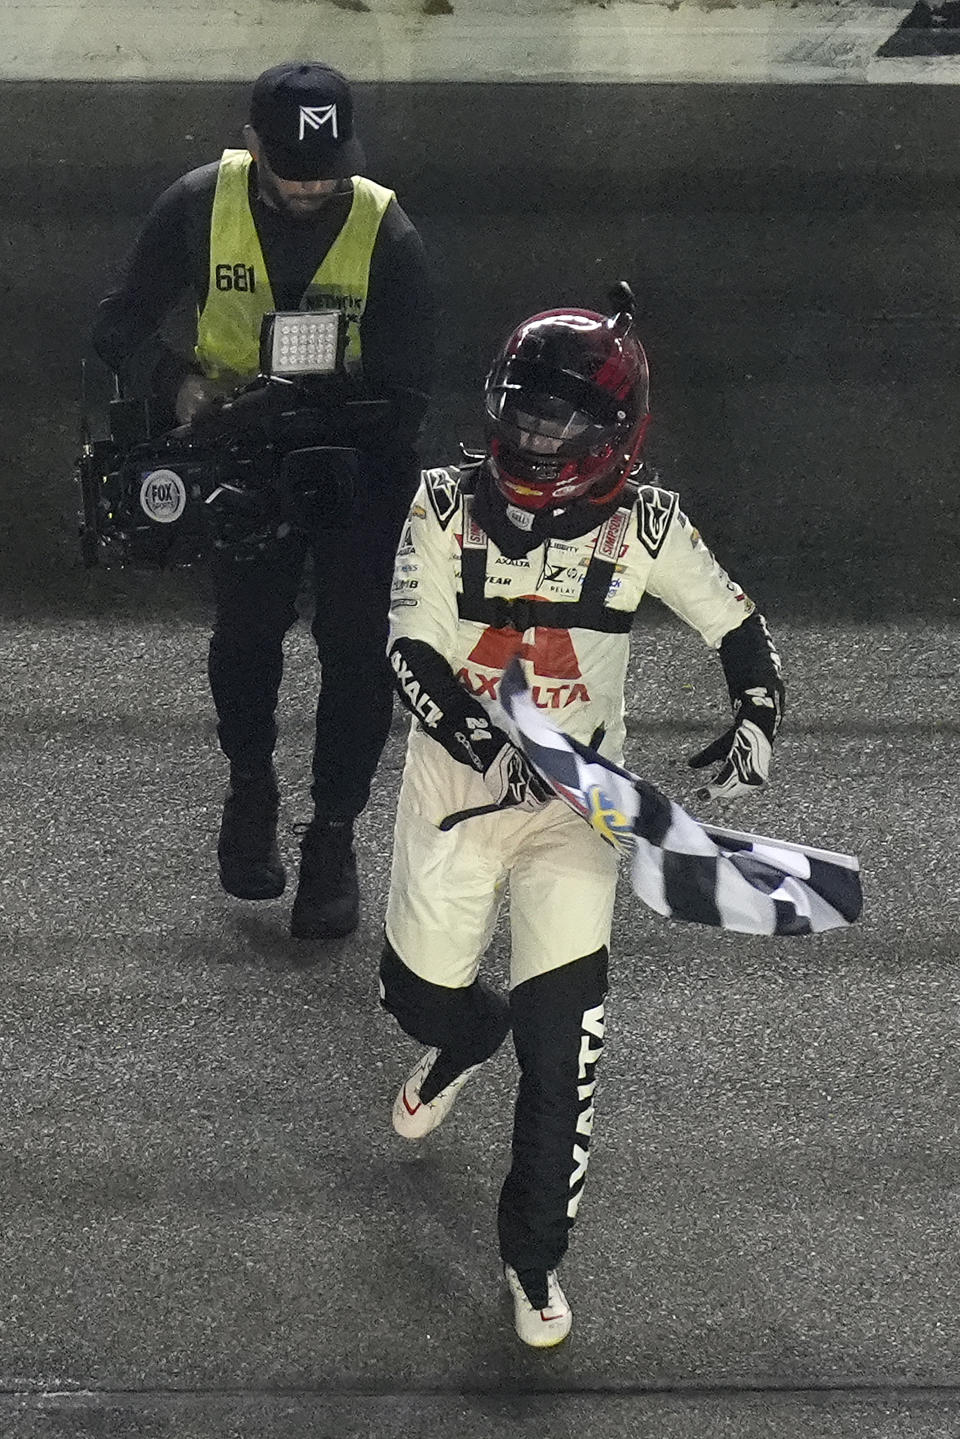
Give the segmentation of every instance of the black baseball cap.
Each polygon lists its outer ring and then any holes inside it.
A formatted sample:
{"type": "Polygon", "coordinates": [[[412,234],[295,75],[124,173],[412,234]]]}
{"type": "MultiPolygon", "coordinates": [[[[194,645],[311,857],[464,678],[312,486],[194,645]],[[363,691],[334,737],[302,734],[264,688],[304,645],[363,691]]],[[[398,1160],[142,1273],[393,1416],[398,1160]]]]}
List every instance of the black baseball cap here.
{"type": "Polygon", "coordinates": [[[365,162],[363,151],[353,132],[353,97],[348,81],[339,71],[322,63],[286,62],[263,72],[255,82],[251,96],[249,122],[259,138],[269,166],[283,180],[310,180],[340,178],[363,172],[365,162]]]}

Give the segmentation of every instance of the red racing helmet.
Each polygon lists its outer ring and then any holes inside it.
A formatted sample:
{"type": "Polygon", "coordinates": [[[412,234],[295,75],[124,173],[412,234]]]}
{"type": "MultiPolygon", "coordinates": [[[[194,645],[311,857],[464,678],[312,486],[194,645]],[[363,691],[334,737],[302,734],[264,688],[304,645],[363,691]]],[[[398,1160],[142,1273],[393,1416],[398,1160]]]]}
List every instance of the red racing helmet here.
{"type": "MultiPolygon", "coordinates": [[[[649,374],[646,354],[633,329],[633,317],[628,305],[612,316],[576,309],[542,312],[522,322],[506,341],[489,372],[485,386],[485,422],[490,465],[496,485],[509,503],[528,511],[558,509],[586,495],[608,504],[635,466],[649,421],[649,374]]],[[[633,301],[627,286],[621,285],[611,294],[613,299],[633,301]]]]}

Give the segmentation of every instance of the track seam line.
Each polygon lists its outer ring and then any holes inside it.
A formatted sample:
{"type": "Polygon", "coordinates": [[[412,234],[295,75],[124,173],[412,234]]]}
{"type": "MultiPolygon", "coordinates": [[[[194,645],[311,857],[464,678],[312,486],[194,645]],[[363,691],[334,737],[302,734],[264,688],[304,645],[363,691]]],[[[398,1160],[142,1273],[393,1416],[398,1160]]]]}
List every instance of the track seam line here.
{"type": "Polygon", "coordinates": [[[581,1384],[549,1386],[512,1385],[499,1380],[488,1385],[415,1385],[404,1388],[391,1384],[184,1387],[40,1389],[0,1387],[0,1407],[10,1403],[67,1401],[78,1407],[125,1400],[140,1403],[187,1400],[272,1399],[455,1399],[463,1397],[546,1398],[583,1396],[618,1399],[667,1397],[702,1400],[756,1397],[923,1398],[960,1398],[960,1381],[940,1383],[845,1381],[829,1384],[764,1383],[707,1385],[681,1382],[658,1384],[581,1384]]]}

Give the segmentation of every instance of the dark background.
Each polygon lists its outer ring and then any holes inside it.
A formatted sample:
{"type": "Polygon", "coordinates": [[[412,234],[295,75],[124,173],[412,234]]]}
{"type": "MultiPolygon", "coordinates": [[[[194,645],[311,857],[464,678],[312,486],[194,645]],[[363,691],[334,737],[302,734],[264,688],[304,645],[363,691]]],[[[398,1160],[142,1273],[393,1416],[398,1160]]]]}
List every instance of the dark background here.
{"type": "MultiPolygon", "coordinates": [[[[649,452],[717,548],[749,577],[761,596],[799,613],[872,617],[949,612],[956,601],[956,460],[960,430],[956,215],[960,169],[960,102],[954,87],[738,87],[390,84],[357,88],[371,176],[395,187],[435,260],[443,315],[441,372],[423,454],[429,463],[451,458],[460,435],[475,436],[479,386],[494,347],[520,317],[561,304],[603,306],[608,284],[624,276],[643,299],[642,332],[651,357],[655,423],[649,452]]],[[[7,500],[0,518],[5,603],[23,594],[27,609],[95,602],[98,590],[68,573],[75,554],[70,463],[76,446],[79,362],[94,305],[152,200],[178,173],[209,160],[240,135],[248,87],[228,84],[21,84],[0,88],[0,132],[15,138],[0,158],[4,203],[0,447],[7,500]]],[[[184,584],[164,584],[160,604],[184,584]]]]}

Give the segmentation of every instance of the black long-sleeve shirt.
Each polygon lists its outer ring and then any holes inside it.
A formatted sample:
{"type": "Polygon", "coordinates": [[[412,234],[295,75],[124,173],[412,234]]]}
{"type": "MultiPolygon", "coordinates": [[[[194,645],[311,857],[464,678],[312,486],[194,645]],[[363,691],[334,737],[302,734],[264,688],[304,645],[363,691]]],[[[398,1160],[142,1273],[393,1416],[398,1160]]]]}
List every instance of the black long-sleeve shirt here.
{"type": "MultiPolygon", "coordinates": [[[[132,392],[147,389],[169,409],[185,375],[198,367],[176,352],[161,335],[164,323],[186,296],[202,311],[208,289],[211,219],[219,161],[182,175],[154,204],[128,257],[122,282],[100,302],[93,329],[94,350],[132,392]]],[[[393,400],[390,433],[400,445],[412,444],[425,411],[434,367],[436,313],[420,234],[395,199],[383,215],[371,260],[366,306],[360,323],[364,376],[371,389],[393,400]]],[[[260,199],[254,163],[250,168],[249,201],[277,309],[296,309],[321,262],[343,226],[353,201],[350,188],[333,196],[317,214],[306,219],[283,214],[260,199]]]]}

